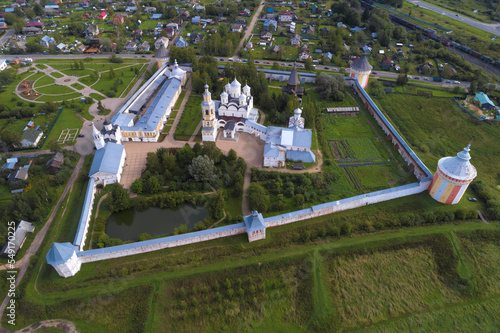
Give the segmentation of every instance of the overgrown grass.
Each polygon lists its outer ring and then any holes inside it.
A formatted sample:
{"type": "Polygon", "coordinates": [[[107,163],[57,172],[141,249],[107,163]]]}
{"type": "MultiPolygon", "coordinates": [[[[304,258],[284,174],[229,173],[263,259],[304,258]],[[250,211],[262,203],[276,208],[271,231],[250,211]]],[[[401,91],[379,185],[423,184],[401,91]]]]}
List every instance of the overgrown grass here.
{"type": "Polygon", "coordinates": [[[197,126],[201,123],[202,115],[201,108],[202,96],[200,95],[191,94],[185,106],[183,111],[179,122],[175,130],[175,136],[176,140],[180,140],[187,141],[193,133],[197,126]]]}

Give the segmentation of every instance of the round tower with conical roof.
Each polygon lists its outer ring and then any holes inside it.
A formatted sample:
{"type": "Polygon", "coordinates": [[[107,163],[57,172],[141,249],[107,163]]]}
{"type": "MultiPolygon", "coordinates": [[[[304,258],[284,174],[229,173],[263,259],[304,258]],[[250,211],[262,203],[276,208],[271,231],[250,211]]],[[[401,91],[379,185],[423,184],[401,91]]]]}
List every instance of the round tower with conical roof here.
{"type": "Polygon", "coordinates": [[[470,162],[470,142],[469,145],[466,147],[454,157],[444,157],[439,160],[437,170],[431,183],[428,189],[428,191],[433,198],[441,203],[450,204],[455,204],[459,202],[465,191],[472,180],[477,176],[477,172],[475,168],[470,162]]]}
{"type": "Polygon", "coordinates": [[[362,88],[366,88],[368,81],[370,75],[373,68],[368,61],[365,55],[362,56],[362,57],[357,60],[352,62],[351,64],[350,71],[350,78],[354,78],[358,81],[362,88]]]}

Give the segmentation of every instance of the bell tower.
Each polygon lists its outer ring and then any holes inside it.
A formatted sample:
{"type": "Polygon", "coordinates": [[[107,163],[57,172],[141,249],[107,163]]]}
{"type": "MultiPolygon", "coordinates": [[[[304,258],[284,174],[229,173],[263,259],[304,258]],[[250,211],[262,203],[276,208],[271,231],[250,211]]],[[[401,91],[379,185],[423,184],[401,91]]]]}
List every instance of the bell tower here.
{"type": "Polygon", "coordinates": [[[203,94],[203,102],[201,103],[202,109],[202,141],[210,141],[214,142],[216,140],[217,132],[217,119],[215,113],[215,103],[211,98],[211,94],[209,90],[209,87],[206,83],[204,87],[205,91],[203,94]]]}
{"type": "Polygon", "coordinates": [[[94,143],[97,150],[98,150],[104,147],[105,143],[104,139],[100,131],[97,130],[93,122],[92,123],[92,127],[93,131],[92,134],[94,143]]]}

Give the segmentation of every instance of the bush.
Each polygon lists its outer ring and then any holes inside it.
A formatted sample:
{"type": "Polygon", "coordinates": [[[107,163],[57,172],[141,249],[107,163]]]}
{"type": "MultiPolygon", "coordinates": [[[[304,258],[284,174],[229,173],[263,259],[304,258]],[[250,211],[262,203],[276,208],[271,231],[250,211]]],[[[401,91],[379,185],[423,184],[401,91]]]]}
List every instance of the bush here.
{"type": "Polygon", "coordinates": [[[308,242],[311,238],[311,232],[309,230],[305,230],[305,231],[301,233],[300,240],[304,243],[308,242]]]}

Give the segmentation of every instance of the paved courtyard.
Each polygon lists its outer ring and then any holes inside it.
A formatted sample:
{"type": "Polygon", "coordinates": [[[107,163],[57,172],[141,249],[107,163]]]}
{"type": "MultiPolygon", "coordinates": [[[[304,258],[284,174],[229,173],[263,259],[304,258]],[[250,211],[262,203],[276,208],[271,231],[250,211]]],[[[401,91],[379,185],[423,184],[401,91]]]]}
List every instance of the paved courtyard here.
{"type": "Polygon", "coordinates": [[[137,179],[141,177],[142,172],[146,167],[146,157],[148,152],[156,150],[149,150],[146,143],[144,143],[144,149],[126,149],[130,145],[125,145],[127,155],[126,156],[125,166],[122,175],[120,183],[125,187],[123,188],[130,189],[131,184],[137,179]]]}

